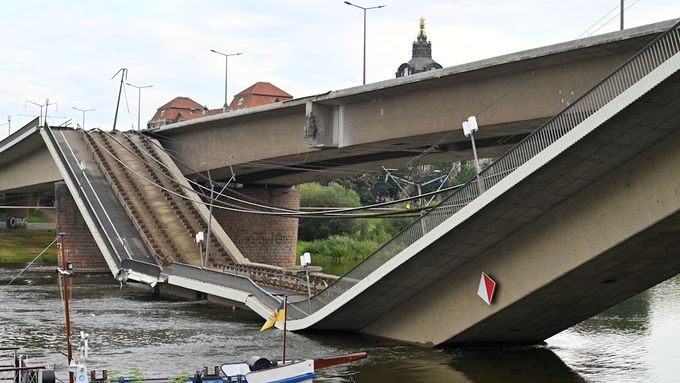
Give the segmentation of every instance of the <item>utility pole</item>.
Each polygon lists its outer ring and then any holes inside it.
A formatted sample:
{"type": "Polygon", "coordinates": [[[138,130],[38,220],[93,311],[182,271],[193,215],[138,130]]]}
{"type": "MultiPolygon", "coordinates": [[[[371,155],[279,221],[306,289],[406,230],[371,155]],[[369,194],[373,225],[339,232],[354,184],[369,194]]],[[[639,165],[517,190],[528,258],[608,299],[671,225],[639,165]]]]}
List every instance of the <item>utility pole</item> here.
{"type": "MultiPolygon", "coordinates": [[[[121,95],[121,94],[123,90],[123,84],[124,82],[127,78],[127,72],[128,72],[127,68],[122,68],[114,74],[111,79],[115,78],[119,73],[121,73],[121,77],[119,91],[114,118],[113,129],[115,132],[116,128],[118,114],[121,95]]],[[[126,103],[127,101],[127,96],[126,98],[126,103]]]]}

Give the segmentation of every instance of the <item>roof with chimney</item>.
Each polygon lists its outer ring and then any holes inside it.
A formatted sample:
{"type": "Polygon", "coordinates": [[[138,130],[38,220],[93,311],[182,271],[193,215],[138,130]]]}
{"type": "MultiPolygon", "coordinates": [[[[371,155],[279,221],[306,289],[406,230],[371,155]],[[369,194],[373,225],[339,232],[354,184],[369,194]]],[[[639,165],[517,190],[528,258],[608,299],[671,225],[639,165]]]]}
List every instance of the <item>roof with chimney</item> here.
{"type": "Polygon", "coordinates": [[[240,109],[289,100],[293,98],[291,95],[272,84],[268,82],[258,82],[236,94],[229,106],[230,109],[240,109]]]}

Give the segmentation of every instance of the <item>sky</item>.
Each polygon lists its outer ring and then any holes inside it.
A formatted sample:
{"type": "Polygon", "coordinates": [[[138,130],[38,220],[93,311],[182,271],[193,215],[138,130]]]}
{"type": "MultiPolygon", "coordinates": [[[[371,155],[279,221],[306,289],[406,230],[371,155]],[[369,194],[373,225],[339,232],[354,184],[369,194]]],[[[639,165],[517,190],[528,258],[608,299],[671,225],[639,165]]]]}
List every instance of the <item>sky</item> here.
{"type": "MultiPolygon", "coordinates": [[[[72,108],[96,109],[85,114],[85,127],[108,129],[112,126],[121,77],[111,78],[121,68],[128,68],[128,82],[139,86],[154,85],[141,91],[141,105],[138,109],[138,90],[126,86],[127,100],[122,98],[118,121],[119,129],[136,128],[139,109],[143,127],[158,107],[178,96],[186,96],[212,109],[221,107],[224,101],[225,59],[209,50],[244,54],[228,59],[228,98],[258,81],[269,81],[296,98],[361,85],[363,65],[363,11],[337,0],[253,0],[249,1],[215,0],[111,0],[86,1],[34,0],[0,0],[0,139],[7,137],[7,116],[11,116],[11,127],[13,132],[40,114],[40,107],[33,104],[57,103],[48,107],[50,124],[59,125],[70,119],[71,126],[82,125],[82,113],[72,108]]],[[[367,83],[394,78],[397,67],[411,58],[411,45],[418,33],[420,16],[425,17],[427,37],[432,43],[434,60],[446,67],[618,30],[618,0],[504,0],[396,1],[358,0],[354,4],[365,6],[387,5],[367,12],[367,83]]],[[[680,6],[676,0],[625,0],[625,27],[629,28],[680,17],[680,6]]]]}

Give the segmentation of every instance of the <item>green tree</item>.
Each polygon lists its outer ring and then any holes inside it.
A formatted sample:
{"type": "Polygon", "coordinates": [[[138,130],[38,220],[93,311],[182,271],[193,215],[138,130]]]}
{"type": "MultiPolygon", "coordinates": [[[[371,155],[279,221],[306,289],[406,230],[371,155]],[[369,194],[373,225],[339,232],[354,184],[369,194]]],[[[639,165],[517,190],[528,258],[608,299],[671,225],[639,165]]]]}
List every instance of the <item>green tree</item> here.
{"type": "MultiPolygon", "coordinates": [[[[345,188],[338,183],[333,182],[326,186],[316,183],[301,184],[297,187],[300,193],[300,203],[301,207],[322,207],[326,208],[345,207],[357,207],[361,205],[360,198],[356,191],[345,188]]],[[[322,239],[326,238],[332,235],[345,235],[355,237],[360,236],[362,232],[366,230],[366,223],[358,219],[304,219],[300,222],[298,235],[299,239],[307,241],[322,239]]]]}

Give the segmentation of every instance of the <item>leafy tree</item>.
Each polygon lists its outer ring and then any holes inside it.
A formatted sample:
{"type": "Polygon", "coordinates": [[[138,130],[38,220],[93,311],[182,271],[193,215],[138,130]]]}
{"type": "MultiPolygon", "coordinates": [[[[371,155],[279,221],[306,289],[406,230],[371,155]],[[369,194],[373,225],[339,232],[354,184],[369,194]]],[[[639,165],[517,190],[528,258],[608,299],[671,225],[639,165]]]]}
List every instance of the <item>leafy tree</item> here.
{"type": "MultiPolygon", "coordinates": [[[[361,205],[360,198],[356,191],[345,188],[338,183],[333,182],[326,186],[316,183],[311,183],[298,185],[298,189],[300,193],[300,203],[301,207],[322,207],[326,208],[343,207],[357,207],[361,205]]],[[[366,230],[367,224],[358,219],[305,219],[300,222],[298,235],[299,239],[307,241],[327,238],[332,235],[346,235],[354,237],[360,236],[362,232],[366,230]]]]}

